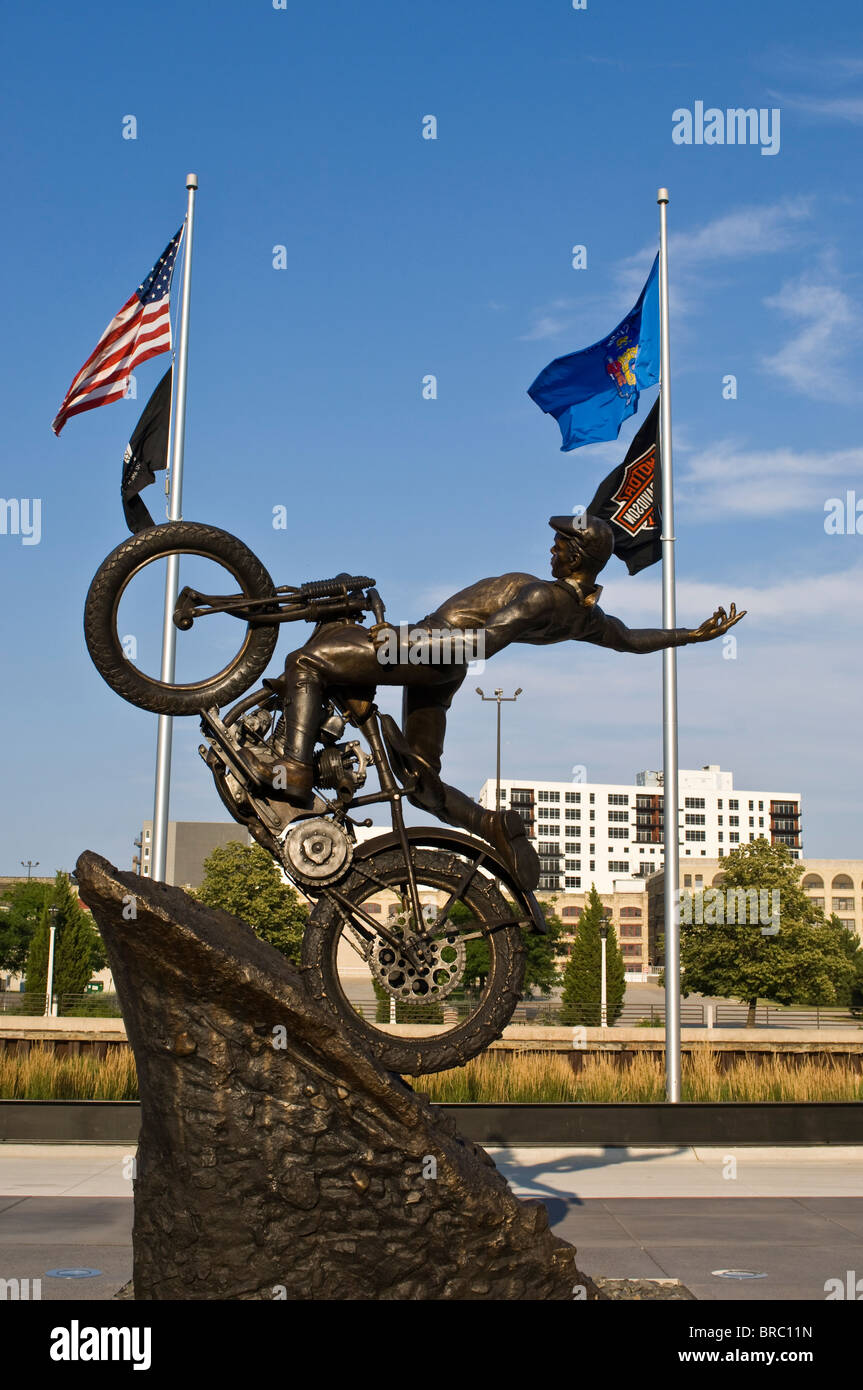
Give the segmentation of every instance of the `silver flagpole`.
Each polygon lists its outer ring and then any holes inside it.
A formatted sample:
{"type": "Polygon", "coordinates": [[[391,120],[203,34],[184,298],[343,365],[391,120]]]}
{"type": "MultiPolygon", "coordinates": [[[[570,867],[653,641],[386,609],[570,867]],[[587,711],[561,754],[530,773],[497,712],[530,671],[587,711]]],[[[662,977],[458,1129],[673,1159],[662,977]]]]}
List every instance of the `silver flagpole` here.
{"type": "MultiPolygon", "coordinates": [[[[669,1102],[679,1102],[681,1098],[679,896],[677,684],[676,649],[668,648],[663,651],[663,772],[664,794],[664,892],[666,1097],[669,1102]]],[[[660,212],[660,246],[659,279],[661,362],[660,369],[660,446],[662,477],[662,619],[664,628],[676,628],[674,536],[667,240],[667,218],[668,190],[660,187],[657,196],[660,212]]]]}
{"type": "MultiPolygon", "coordinates": [[[[178,348],[174,378],[174,402],[172,426],[172,454],[168,520],[173,521],[182,519],[182,482],[184,451],[187,373],[195,196],[198,185],[197,175],[189,173],[186,180],[188,199],[186,219],[182,294],[178,348]]],[[[173,725],[173,716],[159,715],[158,723],[151,877],[162,882],[166,879],[168,825],[173,725]]],[[[161,681],[170,683],[174,681],[177,630],[172,620],[178,592],[179,557],[173,554],[167,560],[161,667],[161,681]]]]}

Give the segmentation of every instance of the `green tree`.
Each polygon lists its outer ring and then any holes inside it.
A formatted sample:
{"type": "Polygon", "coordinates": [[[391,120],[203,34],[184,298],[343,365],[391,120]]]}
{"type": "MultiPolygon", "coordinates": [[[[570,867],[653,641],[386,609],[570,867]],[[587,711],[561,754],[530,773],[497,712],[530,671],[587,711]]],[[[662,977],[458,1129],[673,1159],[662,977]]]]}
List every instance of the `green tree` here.
{"type": "MultiPolygon", "coordinates": [[[[770,845],[764,837],[733,850],[723,861],[722,898],[717,898],[713,889],[693,896],[690,922],[681,919],[682,992],[686,995],[692,992],[734,998],[748,1005],[747,1026],[754,1026],[758,999],[784,1004],[833,1004],[849,999],[856,969],[838,923],[825,921],[824,913],[804,893],[799,882],[803,867],[783,844],[770,845]],[[721,920],[730,917],[728,890],[750,890],[750,905],[745,922],[721,920]],[[778,902],[778,931],[773,932],[773,922],[751,912],[755,904],[751,891],[780,895],[763,900],[768,909],[778,902]]],[[[734,916],[742,915],[736,902],[734,916]]]]}
{"type": "Polygon", "coordinates": [[[267,851],[260,845],[246,846],[237,841],[216,848],[204,862],[204,879],[194,896],[205,905],[221,908],[245,921],[259,936],[295,963],[299,962],[302,937],[308,920],[308,910],[292,887],[283,880],[279,869],[267,851]]]}
{"type": "Polygon", "coordinates": [[[50,919],[47,902],[45,903],[40,913],[36,927],[31,937],[25,964],[25,993],[45,995],[47,986],[47,973],[50,935],[49,931],[50,919]]]}
{"type": "MultiPolygon", "coordinates": [[[[606,919],[606,910],[593,884],[576,928],[575,937],[564,972],[561,1015],[561,1023],[598,1027],[601,1022],[601,980],[602,962],[601,929],[606,919]]],[[[622,1013],[625,990],[625,968],[614,925],[609,924],[606,951],[607,1020],[611,1025],[622,1013]]]]}
{"type": "MultiPolygon", "coordinates": [[[[524,982],[525,993],[534,987],[547,996],[559,980],[555,960],[559,950],[559,939],[564,927],[553,912],[553,904],[540,903],[548,929],[546,935],[530,931],[523,931],[526,959],[524,982]]],[[[482,987],[489,972],[490,961],[487,943],[479,938],[466,941],[465,983],[469,987],[482,987]]],[[[469,930],[469,924],[475,920],[469,906],[457,901],[451,909],[450,918],[459,931],[469,930]]]]}
{"type": "Polygon", "coordinates": [[[50,885],[32,880],[24,880],[11,886],[0,899],[0,970],[16,973],[24,970],[32,939],[39,923],[43,907],[49,899],[52,891],[50,885]]]}
{"type": "Polygon", "coordinates": [[[41,911],[36,929],[31,939],[26,965],[25,992],[42,994],[46,992],[51,925],[55,928],[53,992],[56,997],[69,993],[81,994],[95,971],[104,967],[106,960],[103,945],[89,915],[81,906],[66,874],[59,871],[41,911]]]}
{"type": "Polygon", "coordinates": [[[58,874],[53,895],[53,904],[57,909],[54,920],[56,928],[54,981],[54,993],[58,996],[83,993],[94,972],[102,967],[106,962],[102,943],[89,915],[80,905],[66,874],[58,874]]]}

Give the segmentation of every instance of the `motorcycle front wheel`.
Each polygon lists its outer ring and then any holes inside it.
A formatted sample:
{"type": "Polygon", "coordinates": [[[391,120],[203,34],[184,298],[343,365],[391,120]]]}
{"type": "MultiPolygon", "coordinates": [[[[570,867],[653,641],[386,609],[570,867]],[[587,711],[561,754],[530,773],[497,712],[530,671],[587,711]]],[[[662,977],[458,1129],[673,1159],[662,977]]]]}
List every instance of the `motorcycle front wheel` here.
{"type": "MultiPolygon", "coordinates": [[[[136,659],[139,645],[136,635],[123,630],[122,605],[136,583],[150,586],[146,613],[153,616],[153,594],[160,590],[155,570],[147,577],[148,568],[175,557],[182,586],[186,565],[197,565],[193,578],[205,571],[207,588],[216,582],[223,597],[239,593],[250,599],[274,598],[276,591],[269,573],[251,550],[232,534],[206,524],[177,521],[149,528],[123,541],[101,564],[91,583],[85,604],[84,629],[88,652],[106,683],[124,699],[142,709],[165,715],[193,715],[204,709],[231,703],[257,681],[271,660],[278,638],[278,624],[255,624],[219,613],[194,621],[216,652],[223,647],[229,655],[215,675],[196,675],[189,679],[164,681],[154,673],[160,654],[160,636],[149,633],[150,668],[149,672],[136,659]],[[216,621],[226,626],[217,634],[216,621]]],[[[204,669],[212,662],[212,650],[205,648],[204,669]]],[[[177,633],[180,645],[185,634],[177,633]]]]}

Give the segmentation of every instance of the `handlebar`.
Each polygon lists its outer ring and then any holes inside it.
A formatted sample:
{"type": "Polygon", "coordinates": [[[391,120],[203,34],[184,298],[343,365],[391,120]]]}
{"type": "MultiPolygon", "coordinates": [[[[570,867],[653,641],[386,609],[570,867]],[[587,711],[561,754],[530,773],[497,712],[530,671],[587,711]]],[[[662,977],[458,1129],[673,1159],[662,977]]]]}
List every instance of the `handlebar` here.
{"type": "Polygon", "coordinates": [[[341,596],[352,591],[369,589],[375,586],[375,579],[364,576],[353,576],[342,573],[331,579],[307,582],[299,586],[296,592],[306,598],[320,598],[341,596]]]}

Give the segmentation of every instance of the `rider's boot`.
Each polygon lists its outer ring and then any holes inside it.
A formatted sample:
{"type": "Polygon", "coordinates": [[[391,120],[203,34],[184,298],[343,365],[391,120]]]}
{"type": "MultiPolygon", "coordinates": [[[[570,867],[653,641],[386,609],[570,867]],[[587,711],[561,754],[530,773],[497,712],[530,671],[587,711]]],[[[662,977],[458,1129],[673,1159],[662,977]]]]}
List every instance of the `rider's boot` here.
{"type": "Polygon", "coordinates": [[[304,799],[308,797],[314,785],[314,774],[312,766],[301,762],[285,754],[279,754],[273,750],[261,750],[257,753],[248,748],[243,748],[243,762],[258,783],[276,792],[280,791],[304,799]]]}
{"type": "Polygon", "coordinates": [[[424,764],[427,771],[422,784],[410,798],[413,803],[431,811],[446,823],[462,828],[491,844],[519,884],[527,891],[533,891],[539,883],[540,861],[526,834],[525,823],[517,812],[511,810],[499,812],[484,809],[459,789],[444,783],[423,759],[414,754],[417,763],[424,764]]]}
{"type": "MultiPolygon", "coordinates": [[[[261,785],[286,793],[289,797],[308,798],[314,785],[314,749],[323,711],[322,681],[317,672],[291,654],[286,663],[285,675],[278,683],[284,696],[284,714],[279,720],[270,744],[257,750],[243,749],[244,761],[249,771],[261,785]]],[[[267,682],[275,690],[277,682],[267,682]]]]}

